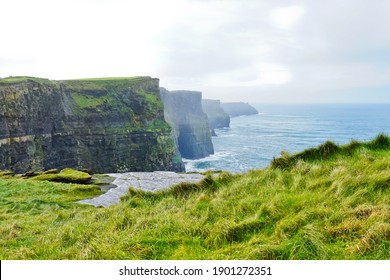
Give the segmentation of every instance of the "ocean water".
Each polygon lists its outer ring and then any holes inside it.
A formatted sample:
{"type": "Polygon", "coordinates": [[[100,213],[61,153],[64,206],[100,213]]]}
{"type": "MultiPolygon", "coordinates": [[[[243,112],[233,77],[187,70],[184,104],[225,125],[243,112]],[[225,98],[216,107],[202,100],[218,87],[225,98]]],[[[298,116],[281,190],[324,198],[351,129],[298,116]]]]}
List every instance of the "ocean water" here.
{"type": "Polygon", "coordinates": [[[292,153],[301,151],[308,148],[317,146],[329,139],[337,144],[344,144],[349,142],[353,139],[360,141],[370,140],[380,133],[390,134],[390,104],[251,104],[259,111],[259,115],[243,116],[231,118],[230,128],[216,130],[217,137],[212,138],[215,154],[205,158],[196,160],[190,160],[184,159],[187,171],[227,170],[233,173],[245,171],[256,168],[264,168],[269,164],[273,157],[278,156],[282,150],[292,153]]]}

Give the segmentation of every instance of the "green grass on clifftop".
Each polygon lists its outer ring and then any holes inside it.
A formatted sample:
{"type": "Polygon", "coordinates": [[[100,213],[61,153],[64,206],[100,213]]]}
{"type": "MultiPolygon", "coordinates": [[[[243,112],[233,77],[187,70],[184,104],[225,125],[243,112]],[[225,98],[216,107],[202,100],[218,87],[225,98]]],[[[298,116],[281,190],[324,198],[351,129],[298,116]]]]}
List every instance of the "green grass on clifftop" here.
{"type": "Polygon", "coordinates": [[[27,76],[9,76],[11,77],[1,78],[0,79],[0,85],[3,84],[12,84],[24,82],[31,81],[41,84],[54,84],[55,82],[48,79],[42,78],[33,77],[27,76]]]}
{"type": "Polygon", "coordinates": [[[84,186],[14,179],[0,179],[0,259],[7,259],[390,259],[390,153],[388,136],[381,135],[369,143],[354,142],[345,146],[324,144],[317,148],[294,155],[284,155],[281,166],[275,160],[271,166],[262,170],[254,170],[237,176],[222,172],[217,179],[208,175],[200,184],[181,184],[167,191],[152,193],[131,190],[119,204],[106,208],[96,208],[72,202],[93,194],[95,190],[84,186]]]}
{"type": "Polygon", "coordinates": [[[117,88],[121,88],[133,85],[136,85],[143,81],[146,81],[150,79],[150,77],[144,76],[138,76],[134,77],[121,77],[99,78],[90,78],[78,79],[62,80],[61,82],[66,85],[69,89],[78,91],[83,90],[90,90],[88,91],[97,90],[95,91],[104,90],[114,90],[117,88]]]}

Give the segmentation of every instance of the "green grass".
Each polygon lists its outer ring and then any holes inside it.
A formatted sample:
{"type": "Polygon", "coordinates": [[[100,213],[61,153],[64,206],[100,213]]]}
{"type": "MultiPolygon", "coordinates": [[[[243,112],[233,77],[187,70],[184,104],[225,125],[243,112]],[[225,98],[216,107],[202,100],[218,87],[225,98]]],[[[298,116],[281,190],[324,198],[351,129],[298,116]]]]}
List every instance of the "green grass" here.
{"type": "Polygon", "coordinates": [[[87,118],[94,114],[105,117],[110,118],[114,117],[123,121],[123,125],[114,127],[107,127],[107,132],[118,133],[124,133],[132,131],[142,131],[153,132],[170,130],[169,126],[163,119],[163,105],[156,88],[153,90],[149,88],[159,85],[149,77],[126,77],[124,78],[99,78],[87,79],[67,80],[61,81],[65,88],[70,94],[72,101],[71,107],[74,114],[80,116],[87,118]]]}
{"type": "Polygon", "coordinates": [[[263,170],[253,170],[243,174],[234,175],[221,171],[216,178],[211,174],[198,184],[181,184],[165,191],[153,193],[131,190],[119,204],[106,208],[96,208],[75,203],[79,199],[92,195],[97,190],[87,185],[73,185],[15,179],[0,179],[0,259],[7,259],[390,259],[390,162],[389,137],[381,135],[369,143],[353,143],[343,146],[328,144],[293,155],[284,156],[289,165],[278,166],[274,163],[263,170]]]}
{"type": "Polygon", "coordinates": [[[47,79],[34,77],[26,76],[9,76],[11,77],[1,78],[0,79],[0,85],[3,84],[10,84],[19,83],[23,82],[32,81],[36,82],[40,84],[53,84],[56,82],[47,79]]]}
{"type": "Polygon", "coordinates": [[[25,82],[32,82],[42,85],[54,85],[59,89],[65,90],[70,97],[70,107],[74,116],[84,118],[88,122],[96,121],[96,119],[116,119],[121,120],[122,124],[117,126],[105,126],[100,133],[126,133],[139,131],[156,132],[163,132],[170,131],[170,126],[164,121],[163,112],[163,104],[159,96],[158,85],[158,81],[147,76],[127,77],[92,78],[55,81],[40,78],[24,76],[0,78],[0,85],[4,85],[15,84],[25,82]]]}
{"type": "Polygon", "coordinates": [[[148,81],[149,77],[138,76],[140,77],[122,77],[100,78],[94,78],[78,79],[64,80],[60,81],[71,91],[73,90],[78,92],[81,90],[85,90],[90,91],[95,90],[97,91],[102,90],[106,90],[110,91],[118,89],[122,89],[129,86],[137,86],[140,82],[144,81],[148,81]]]}
{"type": "Polygon", "coordinates": [[[73,183],[83,184],[90,183],[92,178],[92,176],[87,173],[69,168],[65,168],[58,173],[52,172],[46,172],[43,174],[39,174],[39,175],[32,178],[33,180],[50,181],[56,182],[73,183]]]}
{"type": "Polygon", "coordinates": [[[321,145],[316,148],[311,148],[303,151],[294,155],[290,155],[286,152],[282,150],[281,156],[272,160],[271,165],[272,167],[286,169],[292,167],[296,162],[300,160],[309,161],[318,161],[331,159],[332,157],[341,155],[348,156],[352,155],[357,149],[368,148],[373,150],[378,149],[390,149],[390,141],[388,137],[382,133],[378,135],[375,139],[367,143],[357,142],[359,141],[354,140],[347,144],[343,146],[339,146],[334,143],[330,141],[327,141],[321,145]]]}
{"type": "Polygon", "coordinates": [[[96,97],[80,94],[76,92],[71,92],[71,96],[79,108],[83,109],[88,108],[95,108],[98,106],[102,105],[106,102],[107,103],[109,102],[109,98],[106,97],[108,96],[96,97]]]}
{"type": "Polygon", "coordinates": [[[136,76],[132,77],[111,77],[93,78],[85,78],[77,79],[63,80],[66,81],[105,81],[103,82],[110,81],[127,81],[125,82],[132,81],[140,81],[145,79],[146,78],[150,78],[147,76],[136,76]]]}

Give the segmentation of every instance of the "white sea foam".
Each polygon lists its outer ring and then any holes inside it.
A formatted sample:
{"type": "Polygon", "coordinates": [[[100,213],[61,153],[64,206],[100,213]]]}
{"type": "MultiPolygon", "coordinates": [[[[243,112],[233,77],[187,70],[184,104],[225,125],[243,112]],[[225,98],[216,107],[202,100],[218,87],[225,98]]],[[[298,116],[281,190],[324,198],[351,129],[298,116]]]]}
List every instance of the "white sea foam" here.
{"type": "Polygon", "coordinates": [[[189,172],[201,172],[207,170],[213,170],[218,169],[213,162],[222,161],[227,161],[225,160],[232,157],[234,153],[231,151],[221,151],[207,157],[199,159],[192,160],[183,158],[183,162],[185,163],[186,171],[189,172]]]}

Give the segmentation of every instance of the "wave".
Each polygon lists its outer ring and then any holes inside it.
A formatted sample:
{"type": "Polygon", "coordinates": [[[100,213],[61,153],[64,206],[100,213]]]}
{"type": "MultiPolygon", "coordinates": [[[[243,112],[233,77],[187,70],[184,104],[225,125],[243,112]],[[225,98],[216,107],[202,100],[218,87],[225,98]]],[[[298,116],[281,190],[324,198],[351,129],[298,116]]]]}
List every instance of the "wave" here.
{"type": "Polygon", "coordinates": [[[230,151],[221,151],[204,158],[198,159],[189,159],[183,158],[183,161],[185,165],[187,172],[201,172],[207,170],[215,170],[217,169],[215,163],[216,162],[220,161],[225,162],[229,160],[229,158],[234,158],[234,152],[230,151]]]}

